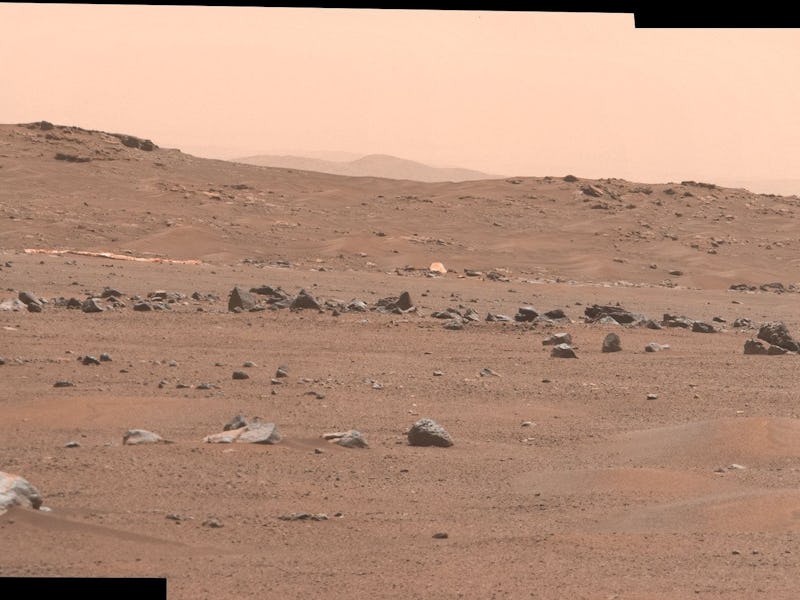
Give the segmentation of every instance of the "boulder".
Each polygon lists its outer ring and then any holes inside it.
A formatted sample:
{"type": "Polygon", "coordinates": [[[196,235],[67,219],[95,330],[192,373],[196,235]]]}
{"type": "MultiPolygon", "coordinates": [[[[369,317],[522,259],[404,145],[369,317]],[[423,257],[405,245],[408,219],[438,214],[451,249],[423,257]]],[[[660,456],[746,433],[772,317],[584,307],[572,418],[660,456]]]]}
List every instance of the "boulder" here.
{"type": "Polygon", "coordinates": [[[256,301],[250,293],[239,286],[235,286],[230,293],[228,301],[228,310],[232,312],[248,311],[256,306],[256,301]]]}
{"type": "Polygon", "coordinates": [[[558,358],[577,358],[573,348],[568,344],[562,343],[553,347],[551,351],[551,356],[558,358]]]}
{"type": "Polygon", "coordinates": [[[626,310],[620,306],[600,305],[594,305],[584,308],[584,313],[590,322],[598,321],[604,317],[610,317],[620,324],[627,324],[635,322],[639,320],[636,315],[626,310]]]}
{"type": "Polygon", "coordinates": [[[408,433],[408,441],[410,446],[428,446],[449,447],[453,445],[452,437],[437,423],[431,419],[427,418],[423,418],[414,423],[408,433]]]}
{"type": "Polygon", "coordinates": [[[744,348],[744,354],[753,355],[765,355],[769,353],[767,349],[762,342],[754,339],[749,339],[745,341],[744,348]]]}
{"type": "Polygon", "coordinates": [[[97,313],[105,311],[103,307],[100,303],[99,299],[95,298],[88,298],[82,303],[81,308],[82,312],[87,313],[97,313]]]}
{"type": "Polygon", "coordinates": [[[0,472],[0,514],[5,513],[11,506],[21,506],[26,508],[39,509],[43,501],[42,497],[38,490],[29,482],[21,476],[1,471],[0,472]]]}
{"type": "Polygon", "coordinates": [[[800,343],[793,339],[784,323],[780,322],[770,322],[762,325],[758,331],[757,338],[784,349],[790,351],[796,352],[800,351],[800,343]]]}
{"type": "Polygon", "coordinates": [[[250,423],[240,430],[241,432],[236,438],[236,442],[244,443],[267,444],[271,445],[277,443],[282,439],[275,423],[267,423],[255,421],[250,423]]]}
{"type": "Polygon", "coordinates": [[[622,350],[621,345],[621,341],[618,335],[614,333],[609,333],[604,339],[602,345],[602,353],[618,352],[622,350]]]}
{"type": "Polygon", "coordinates": [[[523,306],[519,308],[517,313],[514,317],[515,321],[520,322],[531,322],[539,316],[538,311],[534,307],[530,306],[523,306]]]}
{"type": "Polygon", "coordinates": [[[303,289],[298,294],[292,301],[289,308],[293,310],[306,309],[311,309],[320,310],[321,307],[314,297],[303,289]]]}

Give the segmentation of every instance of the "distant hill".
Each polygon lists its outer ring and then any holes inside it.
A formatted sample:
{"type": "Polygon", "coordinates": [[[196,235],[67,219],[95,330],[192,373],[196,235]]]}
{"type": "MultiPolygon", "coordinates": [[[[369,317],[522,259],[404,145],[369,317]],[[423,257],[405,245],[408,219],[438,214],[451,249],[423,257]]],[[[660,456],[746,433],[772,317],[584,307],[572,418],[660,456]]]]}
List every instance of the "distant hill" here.
{"type": "Polygon", "coordinates": [[[503,178],[503,176],[489,174],[469,169],[434,167],[421,163],[389,155],[372,154],[350,161],[336,161],[292,155],[259,155],[234,159],[234,162],[254,165],[301,170],[348,176],[363,176],[426,182],[455,182],[503,178]]]}

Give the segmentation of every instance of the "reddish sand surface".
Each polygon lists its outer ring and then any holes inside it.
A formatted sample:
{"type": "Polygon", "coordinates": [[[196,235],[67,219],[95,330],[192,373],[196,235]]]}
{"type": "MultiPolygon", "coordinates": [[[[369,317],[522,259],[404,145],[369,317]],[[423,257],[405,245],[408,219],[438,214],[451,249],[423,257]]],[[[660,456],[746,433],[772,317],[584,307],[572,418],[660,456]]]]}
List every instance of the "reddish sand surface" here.
{"type": "Polygon", "coordinates": [[[141,150],[105,133],[66,127],[0,125],[0,303],[27,290],[47,300],[41,312],[0,311],[0,470],[25,476],[41,493],[48,511],[13,508],[0,517],[0,576],[166,577],[170,599],[278,598],[796,598],[800,593],[800,420],[796,389],[798,355],[746,356],[742,348],[761,322],[783,321],[792,333],[800,332],[798,197],[763,196],[698,182],[643,184],[614,179],[565,181],[563,175],[438,184],[336,176],[199,159],[171,149],[141,150]],[[228,311],[228,294],[236,284],[245,289],[265,285],[312,293],[324,310],[228,311]],[[613,303],[661,322],[664,312],[714,324],[717,334],[584,322],[586,306],[613,303]],[[204,443],[236,414],[276,423],[283,439],[276,445],[204,443]],[[420,417],[434,418],[455,441],[451,448],[409,446],[405,432],[420,417]],[[54,299],[97,296],[108,286],[121,292],[124,305],[93,314],[58,306],[54,299]],[[526,304],[542,312],[562,308],[569,320],[546,323],[485,321],[488,312],[512,316],[526,304]],[[158,289],[183,294],[167,311],[136,312],[132,304],[158,289]],[[553,358],[542,340],[558,331],[572,334],[577,360],[553,358]],[[321,435],[355,428],[363,433],[370,447],[350,450],[327,442],[321,435]],[[476,309],[481,320],[447,331],[433,311],[476,309]],[[377,300],[408,291],[417,311],[397,314],[375,311],[377,300]],[[153,430],[172,444],[122,445],[126,430],[153,430]],[[332,305],[361,298],[371,310],[333,314],[332,305]],[[621,336],[622,352],[602,353],[603,338],[612,331],[621,336]],[[326,520],[283,520],[282,516],[303,512],[328,515],[326,520]],[[113,360],[85,366],[78,358],[103,353],[113,360]],[[644,352],[649,341],[670,345],[659,353],[644,352]],[[135,262],[93,252],[163,260],[135,262]],[[448,274],[428,273],[432,262],[442,262],[448,274]],[[732,327],[736,318],[749,318],[754,327],[732,327]],[[728,289],[741,282],[757,288],[751,292],[728,289]],[[781,281],[784,292],[757,286],[781,281]],[[282,364],[289,376],[271,382],[282,364]]]}

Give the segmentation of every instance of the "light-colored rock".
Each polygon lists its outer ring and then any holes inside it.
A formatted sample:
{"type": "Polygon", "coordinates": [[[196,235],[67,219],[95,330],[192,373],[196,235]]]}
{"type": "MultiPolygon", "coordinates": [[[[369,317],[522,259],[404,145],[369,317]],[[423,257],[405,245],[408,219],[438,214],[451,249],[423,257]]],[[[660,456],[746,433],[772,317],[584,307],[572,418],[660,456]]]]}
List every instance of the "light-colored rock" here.
{"type": "Polygon", "coordinates": [[[41,507],[43,500],[38,490],[28,481],[21,476],[0,471],[0,514],[5,513],[11,506],[21,506],[27,508],[39,509],[41,507]]]}
{"type": "Polygon", "coordinates": [[[156,433],[140,429],[132,429],[127,431],[123,436],[123,444],[126,445],[150,444],[161,443],[166,443],[166,440],[156,433]]]}

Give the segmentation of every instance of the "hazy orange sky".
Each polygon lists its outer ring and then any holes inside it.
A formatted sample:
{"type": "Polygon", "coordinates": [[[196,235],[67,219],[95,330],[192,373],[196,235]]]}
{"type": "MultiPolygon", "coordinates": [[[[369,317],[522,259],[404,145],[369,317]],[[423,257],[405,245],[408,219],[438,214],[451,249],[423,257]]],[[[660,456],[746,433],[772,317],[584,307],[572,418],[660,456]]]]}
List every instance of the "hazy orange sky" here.
{"type": "Polygon", "coordinates": [[[800,29],[635,29],[633,14],[225,7],[0,4],[2,75],[0,123],[16,123],[40,120],[135,135],[200,156],[231,158],[254,154],[340,151],[358,154],[385,153],[438,165],[467,167],[504,175],[577,175],[654,182],[690,179],[719,182],[798,180],[787,193],[800,193],[800,29]]]}

